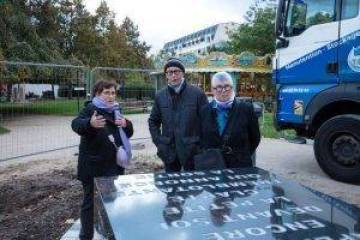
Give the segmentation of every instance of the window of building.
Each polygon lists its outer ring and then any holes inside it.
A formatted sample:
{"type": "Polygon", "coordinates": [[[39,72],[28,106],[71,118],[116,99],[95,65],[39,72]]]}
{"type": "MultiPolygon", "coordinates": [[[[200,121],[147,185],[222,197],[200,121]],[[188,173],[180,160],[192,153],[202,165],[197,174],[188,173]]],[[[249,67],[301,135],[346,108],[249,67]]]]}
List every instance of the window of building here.
{"type": "Polygon", "coordinates": [[[342,5],[342,19],[348,19],[353,18],[358,16],[359,12],[359,0],[343,0],[342,5]]]}

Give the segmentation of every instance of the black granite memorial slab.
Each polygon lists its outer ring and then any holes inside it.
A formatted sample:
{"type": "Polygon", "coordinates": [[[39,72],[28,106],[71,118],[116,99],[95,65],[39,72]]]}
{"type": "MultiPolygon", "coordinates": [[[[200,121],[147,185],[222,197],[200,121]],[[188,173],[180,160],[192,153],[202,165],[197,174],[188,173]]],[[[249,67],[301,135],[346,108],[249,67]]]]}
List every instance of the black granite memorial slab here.
{"type": "Polygon", "coordinates": [[[266,240],[270,239],[293,240],[360,240],[360,209],[344,202],[258,168],[248,168],[246,169],[235,169],[193,172],[128,175],[110,178],[97,178],[95,182],[97,190],[98,223],[100,222],[101,230],[109,239],[134,240],[152,240],[156,239],[177,240],[220,240],[237,239],[266,240]]]}

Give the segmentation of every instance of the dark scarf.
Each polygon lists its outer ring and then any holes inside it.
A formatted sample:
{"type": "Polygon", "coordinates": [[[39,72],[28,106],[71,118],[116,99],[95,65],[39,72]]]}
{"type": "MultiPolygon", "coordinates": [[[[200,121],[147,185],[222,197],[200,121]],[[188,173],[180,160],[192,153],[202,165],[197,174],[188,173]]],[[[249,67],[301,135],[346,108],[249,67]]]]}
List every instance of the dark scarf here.
{"type": "Polygon", "coordinates": [[[185,89],[187,85],[186,81],[184,81],[181,85],[179,91],[180,92],[175,92],[175,91],[172,87],[168,86],[168,88],[170,95],[174,111],[175,110],[176,110],[178,106],[178,103],[180,99],[182,93],[185,89]]]}

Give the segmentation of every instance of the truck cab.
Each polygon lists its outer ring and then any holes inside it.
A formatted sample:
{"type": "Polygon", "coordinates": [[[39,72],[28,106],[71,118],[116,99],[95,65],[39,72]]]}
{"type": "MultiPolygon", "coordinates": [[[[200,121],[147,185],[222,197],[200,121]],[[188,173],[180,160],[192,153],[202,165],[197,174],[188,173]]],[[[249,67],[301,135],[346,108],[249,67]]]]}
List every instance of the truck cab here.
{"type": "Polygon", "coordinates": [[[298,135],[314,139],[314,150],[316,158],[321,168],[334,179],[347,182],[360,182],[360,14],[360,0],[280,0],[277,11],[276,26],[277,43],[273,66],[273,82],[276,86],[276,103],[275,124],[278,129],[295,129],[298,135]]]}

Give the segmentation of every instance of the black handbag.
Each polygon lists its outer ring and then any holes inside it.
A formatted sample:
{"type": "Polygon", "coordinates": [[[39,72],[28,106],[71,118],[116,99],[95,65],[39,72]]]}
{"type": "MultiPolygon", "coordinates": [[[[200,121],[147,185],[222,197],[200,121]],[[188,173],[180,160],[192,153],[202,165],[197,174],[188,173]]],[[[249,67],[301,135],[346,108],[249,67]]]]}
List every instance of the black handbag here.
{"type": "Polygon", "coordinates": [[[234,124],[234,120],[231,125],[227,128],[227,131],[225,135],[224,133],[223,140],[223,145],[219,148],[212,148],[206,149],[202,152],[194,156],[194,166],[195,170],[211,170],[215,169],[217,170],[226,168],[225,160],[224,159],[223,154],[230,154],[233,152],[232,147],[228,146],[232,129],[234,124]]]}

